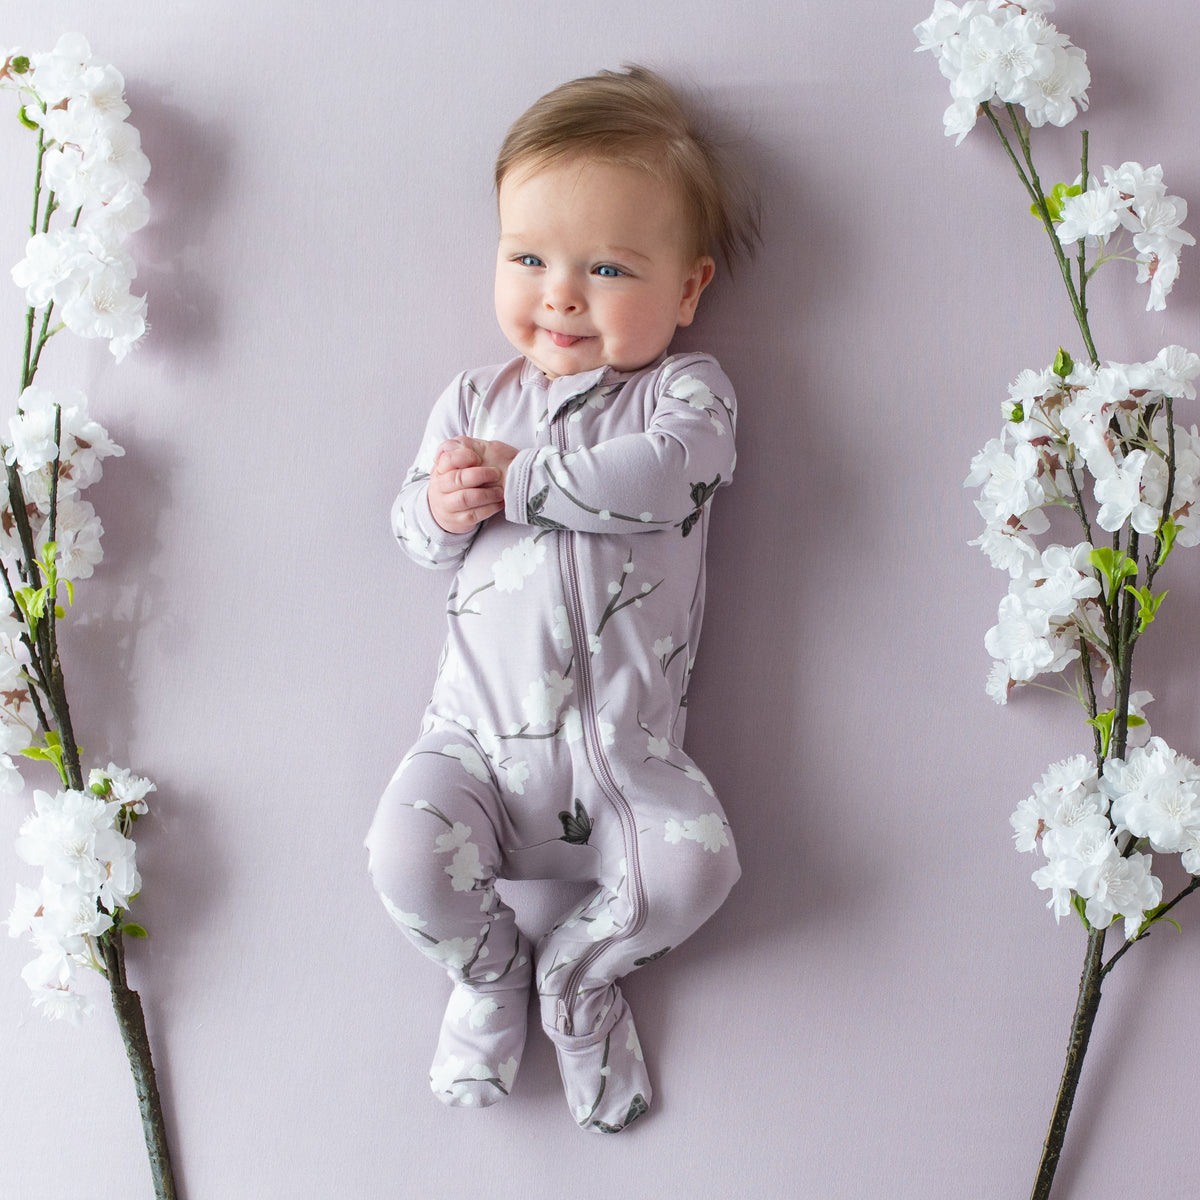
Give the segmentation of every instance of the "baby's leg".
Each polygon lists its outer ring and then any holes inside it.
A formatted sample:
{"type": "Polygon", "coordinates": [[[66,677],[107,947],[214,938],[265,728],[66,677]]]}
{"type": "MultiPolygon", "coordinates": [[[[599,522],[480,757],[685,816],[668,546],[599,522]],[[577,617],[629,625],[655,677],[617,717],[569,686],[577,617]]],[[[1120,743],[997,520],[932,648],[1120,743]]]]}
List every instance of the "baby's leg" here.
{"type": "Polygon", "coordinates": [[[494,825],[497,791],[486,762],[468,736],[445,726],[423,737],[405,759],[382,797],[367,840],[372,879],[389,914],[417,948],[447,971],[455,986],[448,1005],[431,1073],[431,1087],[440,1100],[450,1105],[487,1106],[509,1094],[524,1046],[531,967],[529,944],[516,926],[513,911],[500,900],[493,885],[501,858],[494,825]]]}
{"type": "MultiPolygon", "coordinates": [[[[537,950],[537,974],[543,1024],[556,1046],[568,1102],[580,1126],[596,1132],[618,1132],[647,1110],[652,1095],[637,1032],[617,981],[634,969],[656,959],[688,937],[716,911],[741,873],[722,810],[701,774],[654,761],[626,775],[640,787],[625,787],[625,802],[632,800],[632,820],[620,817],[620,807],[600,797],[592,802],[593,837],[606,862],[602,885],[543,939],[537,950]]],[[[692,765],[676,752],[672,759],[692,765]]]]}

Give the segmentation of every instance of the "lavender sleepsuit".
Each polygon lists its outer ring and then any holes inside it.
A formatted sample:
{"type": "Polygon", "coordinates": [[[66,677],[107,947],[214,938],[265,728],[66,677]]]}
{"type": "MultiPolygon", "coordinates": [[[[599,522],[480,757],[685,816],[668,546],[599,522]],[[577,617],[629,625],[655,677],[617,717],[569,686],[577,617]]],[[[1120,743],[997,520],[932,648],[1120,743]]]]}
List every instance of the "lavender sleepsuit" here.
{"type": "Polygon", "coordinates": [[[418,458],[392,508],[394,535],[418,564],[458,570],[448,598],[449,633],[419,740],[403,760],[381,801],[367,840],[372,877],[389,913],[410,939],[456,981],[431,1074],[432,1090],[449,1104],[486,1105],[507,1094],[520,1061],[533,968],[544,1026],[555,1045],[569,1105],[582,1128],[618,1131],[644,1112],[652,1095],[633,1022],[616,981],[694,932],[720,906],[740,873],[728,825],[707,779],[682,749],[687,687],[701,625],[709,501],[733,471],[735,406],[731,385],[713,358],[684,352],[632,373],[606,369],[550,380],[524,358],[459,375],[436,402],[418,458]],[[435,450],[444,440],[463,434],[522,447],[508,470],[504,510],[464,536],[445,533],[430,515],[425,493],[435,450]],[[496,878],[585,880],[595,889],[532,950],[494,886],[496,878]]]}

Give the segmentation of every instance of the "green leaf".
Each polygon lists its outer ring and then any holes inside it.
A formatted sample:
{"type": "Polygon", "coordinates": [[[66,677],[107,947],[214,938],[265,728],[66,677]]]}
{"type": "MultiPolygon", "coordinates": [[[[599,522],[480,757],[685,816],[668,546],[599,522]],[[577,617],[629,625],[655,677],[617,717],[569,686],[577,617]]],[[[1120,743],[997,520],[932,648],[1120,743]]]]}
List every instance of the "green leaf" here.
{"type": "Polygon", "coordinates": [[[1180,528],[1173,518],[1168,516],[1161,522],[1157,535],[1160,549],[1156,564],[1161,566],[1171,551],[1180,528]]]}
{"type": "Polygon", "coordinates": [[[1106,604],[1115,593],[1121,581],[1126,578],[1137,575],[1137,565],[1124,551],[1115,551],[1109,547],[1102,547],[1090,551],[1089,562],[1100,574],[1105,583],[1104,596],[1106,604]]]}
{"type": "Polygon", "coordinates": [[[125,923],[120,926],[120,931],[123,935],[139,939],[145,939],[149,937],[147,930],[139,924],[135,923],[125,923]]]}
{"type": "Polygon", "coordinates": [[[1115,717],[1115,708],[1098,714],[1093,718],[1088,718],[1087,723],[1101,732],[1101,755],[1107,757],[1112,734],[1112,728],[1115,717]]]}
{"type": "Polygon", "coordinates": [[[1086,903],[1085,899],[1077,894],[1073,894],[1072,906],[1086,929],[1090,930],[1091,926],[1086,916],[1086,903]]]}
{"type": "Polygon", "coordinates": [[[1070,374],[1074,367],[1074,363],[1070,355],[1065,349],[1060,346],[1054,361],[1052,368],[1055,375],[1064,380],[1070,374]]]}
{"type": "Polygon", "coordinates": [[[24,106],[18,110],[17,117],[20,123],[28,129],[36,131],[39,127],[38,124],[29,117],[24,106]]]}
{"type": "Polygon", "coordinates": [[[22,755],[33,760],[50,762],[54,765],[65,787],[69,785],[64,760],[64,755],[61,737],[57,731],[51,730],[45,734],[45,746],[28,746],[20,751],[22,755]]]}
{"type": "Polygon", "coordinates": [[[1144,632],[1148,625],[1153,622],[1162,603],[1168,593],[1167,590],[1157,595],[1152,594],[1148,586],[1137,588],[1127,584],[1124,590],[1137,598],[1139,606],[1138,627],[1139,634],[1144,632]]]}
{"type": "Polygon", "coordinates": [[[20,55],[12,58],[10,65],[10,69],[17,74],[23,74],[29,71],[31,65],[29,57],[24,55],[20,55]]]}
{"type": "Polygon", "coordinates": [[[1015,403],[1008,419],[1014,423],[1021,423],[1024,419],[1024,413],[1023,404],[1019,403],[1015,403]]]}
{"type": "MultiPolygon", "coordinates": [[[[1068,185],[1064,183],[1058,183],[1045,196],[1046,207],[1052,223],[1056,224],[1061,221],[1063,208],[1067,199],[1082,194],[1083,189],[1081,185],[1068,185]]],[[[1042,214],[1037,203],[1030,206],[1030,213],[1040,219],[1042,214]]]]}

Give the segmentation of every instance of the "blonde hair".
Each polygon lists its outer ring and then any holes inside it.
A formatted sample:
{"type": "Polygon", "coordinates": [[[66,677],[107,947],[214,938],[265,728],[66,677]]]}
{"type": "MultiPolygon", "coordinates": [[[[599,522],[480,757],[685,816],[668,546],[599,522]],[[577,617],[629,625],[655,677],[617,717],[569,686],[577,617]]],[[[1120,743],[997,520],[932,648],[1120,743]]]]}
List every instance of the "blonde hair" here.
{"type": "Polygon", "coordinates": [[[751,255],[759,242],[759,201],[744,177],[732,167],[725,152],[703,130],[679,94],[657,74],[641,66],[629,65],[619,72],[607,71],[567,82],[541,97],[511,126],[498,154],[494,177],[497,194],[505,177],[515,168],[528,166],[535,169],[574,158],[589,159],[640,169],[674,187],[683,202],[696,256],[719,253],[727,265],[739,254],[751,255]]]}

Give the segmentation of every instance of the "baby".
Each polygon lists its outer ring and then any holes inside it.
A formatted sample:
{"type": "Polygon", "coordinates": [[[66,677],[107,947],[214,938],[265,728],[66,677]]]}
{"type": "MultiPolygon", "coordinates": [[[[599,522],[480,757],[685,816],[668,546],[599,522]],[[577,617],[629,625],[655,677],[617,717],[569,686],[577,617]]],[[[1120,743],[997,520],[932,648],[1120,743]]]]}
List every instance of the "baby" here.
{"type": "Polygon", "coordinates": [[[417,460],[392,509],[393,532],[422,566],[458,569],[448,600],[449,633],[422,731],[383,795],[367,840],[373,881],[396,924],[455,981],[431,1072],[433,1092],[450,1105],[486,1106],[510,1093],[525,1041],[529,988],[535,974],[543,1026],[555,1045],[569,1107],[581,1128],[619,1132],[647,1110],[652,1095],[641,1047],[618,980],[682,942],[720,906],[740,873],[727,821],[706,777],[682,749],[687,688],[701,624],[709,501],[734,470],[735,401],[730,383],[710,355],[667,352],[676,328],[689,324],[715,269],[712,254],[752,250],[757,239],[757,209],[700,135],[672,89],[648,70],[632,68],[566,83],[539,100],[509,131],[496,165],[500,228],[494,300],[500,327],[520,356],[505,364],[464,372],[438,398],[417,460]],[[494,887],[497,878],[579,880],[594,889],[533,948],[494,887]]]}

